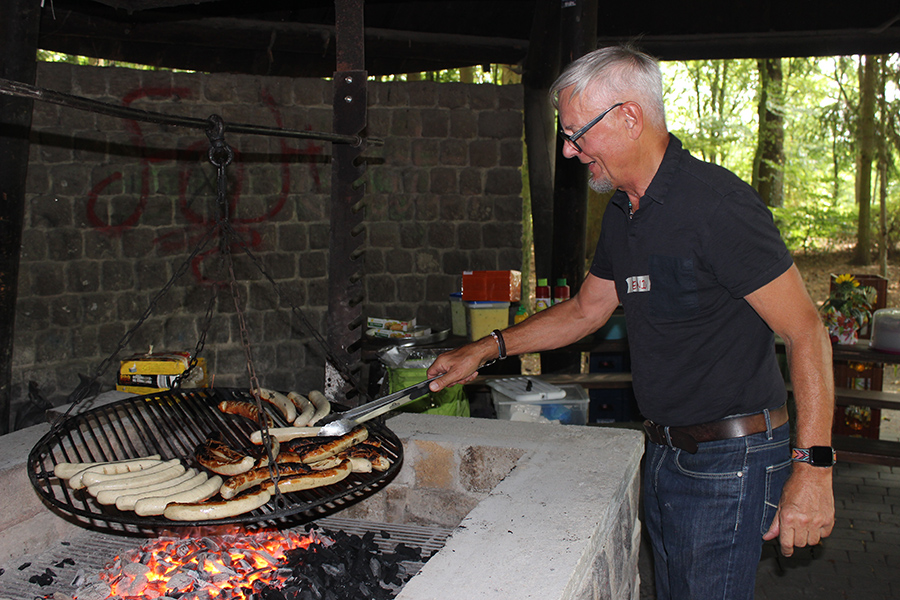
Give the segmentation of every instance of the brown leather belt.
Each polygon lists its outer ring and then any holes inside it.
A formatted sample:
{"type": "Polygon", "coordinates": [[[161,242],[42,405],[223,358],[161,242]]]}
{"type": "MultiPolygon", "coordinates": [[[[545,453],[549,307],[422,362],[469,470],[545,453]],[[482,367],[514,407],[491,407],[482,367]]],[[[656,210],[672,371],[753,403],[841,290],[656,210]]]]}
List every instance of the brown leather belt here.
{"type": "MultiPolygon", "coordinates": [[[[698,443],[720,440],[738,438],[767,431],[766,413],[764,412],[738,417],[731,417],[712,422],[689,426],[671,427],[660,425],[648,420],[644,422],[643,427],[650,441],[657,444],[681,449],[691,453],[696,453],[698,443]]],[[[770,424],[772,430],[788,422],[788,413],[786,405],[780,407],[768,411],[770,424]]]]}

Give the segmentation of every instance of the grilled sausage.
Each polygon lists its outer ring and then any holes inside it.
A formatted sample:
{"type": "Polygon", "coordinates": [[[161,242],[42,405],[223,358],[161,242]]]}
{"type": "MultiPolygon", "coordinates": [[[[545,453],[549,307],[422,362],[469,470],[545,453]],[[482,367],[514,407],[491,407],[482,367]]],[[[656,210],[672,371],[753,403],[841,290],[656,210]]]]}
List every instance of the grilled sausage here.
{"type": "Polygon", "coordinates": [[[217,493],[222,483],[222,477],[216,475],[190,489],[162,496],[141,498],[135,504],[135,512],[140,516],[162,515],[169,504],[178,503],[194,503],[201,502],[210,498],[217,493]]]}
{"type": "Polygon", "coordinates": [[[146,473],[141,472],[128,474],[120,476],[107,476],[107,479],[88,485],[88,493],[96,497],[99,492],[110,490],[120,490],[148,485],[175,478],[186,470],[178,458],[164,463],[146,473]]]}
{"type": "Polygon", "coordinates": [[[258,508],[268,502],[272,494],[269,490],[260,489],[242,495],[230,500],[211,502],[187,503],[177,503],[169,504],[165,509],[163,514],[167,518],[174,521],[188,521],[221,519],[236,516],[258,508]]]}
{"type": "MultiPolygon", "coordinates": [[[[138,502],[145,499],[164,498],[194,489],[210,479],[206,472],[194,470],[193,476],[183,480],[179,477],[178,482],[172,481],[169,486],[154,491],[137,494],[124,494],[116,499],[116,506],[121,510],[136,510],[136,506],[138,502]]],[[[146,510],[151,510],[145,503],[146,510]]]]}
{"type": "Polygon", "coordinates": [[[198,463],[205,468],[217,474],[228,476],[236,475],[250,470],[254,465],[256,461],[253,457],[241,453],[233,449],[220,440],[209,438],[195,450],[195,457],[198,463]]]}
{"type": "Polygon", "coordinates": [[[315,407],[307,398],[295,392],[289,392],[287,396],[295,406],[297,410],[297,415],[292,424],[296,427],[303,427],[308,425],[315,412],[315,407]]]}
{"type": "MultiPolygon", "coordinates": [[[[256,468],[244,473],[227,478],[220,488],[219,493],[226,500],[234,497],[243,491],[267,481],[271,480],[271,473],[268,467],[263,468],[256,468]]],[[[310,467],[302,463],[290,463],[284,464],[278,463],[279,478],[283,477],[308,473],[312,470],[310,467]]]]}
{"type": "Polygon", "coordinates": [[[358,426],[346,434],[333,439],[329,441],[325,441],[308,449],[302,448],[298,450],[302,460],[307,464],[319,461],[334,456],[356,444],[363,442],[368,438],[368,431],[366,427],[362,426],[358,426]]]}
{"type": "Polygon", "coordinates": [[[171,493],[170,489],[189,481],[198,475],[199,470],[191,468],[174,478],[139,487],[117,490],[106,490],[96,494],[97,501],[101,504],[115,504],[119,510],[133,510],[135,502],[142,497],[171,493]]]}
{"type": "MultiPolygon", "coordinates": [[[[278,484],[278,489],[283,493],[287,493],[311,489],[336,483],[346,478],[351,472],[351,466],[349,460],[341,462],[337,467],[320,471],[313,471],[309,473],[293,476],[280,478],[278,484]]],[[[274,488],[274,482],[268,481],[260,486],[264,489],[274,488]]]]}
{"type": "MultiPolygon", "coordinates": [[[[283,427],[281,428],[270,428],[268,432],[271,438],[283,443],[299,437],[312,437],[317,435],[320,429],[319,427],[283,427]]],[[[250,437],[252,443],[258,445],[262,444],[262,431],[254,431],[250,437]]]]}
{"type": "MultiPolygon", "coordinates": [[[[246,401],[234,400],[223,400],[218,405],[218,409],[224,413],[244,417],[251,420],[255,423],[259,423],[259,409],[254,403],[246,401]]],[[[273,419],[267,414],[263,413],[267,426],[272,426],[274,423],[273,419]]]]}
{"type": "MultiPolygon", "coordinates": [[[[83,478],[87,473],[120,474],[138,471],[144,469],[149,468],[162,462],[158,454],[142,458],[91,464],[91,466],[87,466],[68,477],[68,485],[73,489],[80,489],[84,487],[83,478]]],[[[67,473],[76,465],[72,463],[61,463],[67,465],[61,468],[61,472],[67,473]]]]}
{"type": "Polygon", "coordinates": [[[275,407],[281,413],[287,424],[292,424],[297,416],[296,408],[291,400],[285,395],[270,389],[259,388],[260,398],[275,407]]]}
{"type": "Polygon", "coordinates": [[[326,397],[320,392],[316,390],[311,390],[308,395],[308,399],[315,406],[315,412],[306,425],[312,427],[320,420],[330,413],[330,403],[326,397]]]}

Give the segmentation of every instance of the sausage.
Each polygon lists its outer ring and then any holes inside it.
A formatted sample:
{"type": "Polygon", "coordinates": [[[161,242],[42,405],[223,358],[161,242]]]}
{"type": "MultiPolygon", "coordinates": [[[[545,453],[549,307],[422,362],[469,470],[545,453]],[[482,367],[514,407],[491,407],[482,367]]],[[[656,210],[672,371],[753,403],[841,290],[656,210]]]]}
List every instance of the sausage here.
{"type": "Polygon", "coordinates": [[[175,521],[187,521],[220,519],[240,515],[260,507],[270,500],[272,494],[271,491],[262,489],[247,493],[230,500],[198,503],[174,503],[167,506],[163,513],[166,518],[175,521]]]}
{"type": "MultiPolygon", "coordinates": [[[[270,428],[268,431],[271,438],[281,442],[286,442],[299,437],[313,437],[317,435],[320,429],[319,427],[283,427],[281,428],[270,428]]],[[[250,437],[252,443],[258,445],[262,444],[262,431],[254,431],[250,437]]]]}
{"type": "Polygon", "coordinates": [[[315,412],[306,425],[312,427],[320,420],[330,413],[330,403],[326,397],[320,392],[316,390],[311,390],[308,395],[308,399],[315,406],[315,412]]]}
{"type": "MultiPolygon", "coordinates": [[[[103,483],[127,481],[132,481],[137,478],[142,477],[160,472],[180,463],[180,459],[172,459],[167,461],[161,461],[147,468],[136,471],[110,474],[94,472],[85,473],[82,478],[82,483],[88,487],[103,483]]],[[[125,483],[122,487],[129,484],[125,483]]]]}
{"type": "Polygon", "coordinates": [[[307,464],[325,459],[334,456],[356,444],[363,442],[368,438],[368,429],[364,426],[358,426],[346,434],[307,449],[303,448],[298,451],[303,461],[307,464]]]}
{"type": "MultiPolygon", "coordinates": [[[[87,473],[119,474],[142,470],[153,466],[162,462],[159,455],[150,455],[152,456],[142,458],[100,463],[85,468],[68,477],[68,485],[73,489],[80,489],[84,487],[83,478],[87,473]]],[[[66,471],[65,467],[62,471],[66,471]]]]}
{"type": "Polygon", "coordinates": [[[169,504],[176,503],[194,503],[206,500],[215,495],[221,486],[223,479],[218,475],[214,475],[193,488],[164,496],[140,498],[135,504],[135,512],[140,516],[162,515],[169,504]]]}
{"type": "Polygon", "coordinates": [[[116,499],[116,507],[122,510],[135,510],[138,501],[145,499],[156,498],[164,498],[193,489],[206,482],[210,478],[205,472],[192,469],[193,475],[188,478],[183,480],[179,477],[178,482],[172,481],[168,487],[161,488],[153,491],[149,491],[137,494],[124,494],[116,499]]]}
{"type": "Polygon", "coordinates": [[[297,427],[302,427],[308,425],[315,412],[315,407],[307,398],[295,392],[289,392],[287,396],[295,406],[297,410],[297,416],[293,422],[293,425],[297,427]]]}
{"type": "Polygon", "coordinates": [[[193,478],[200,472],[196,469],[190,468],[181,474],[169,479],[135,488],[112,490],[105,490],[98,493],[96,497],[99,504],[115,504],[119,510],[132,510],[138,498],[160,494],[164,491],[188,481],[193,478]]]}
{"type": "MultiPolygon", "coordinates": [[[[295,476],[280,478],[278,484],[278,489],[283,493],[287,493],[311,489],[339,482],[351,474],[351,466],[349,460],[341,462],[337,467],[320,471],[315,471],[308,473],[295,476]]],[[[274,482],[269,481],[260,486],[264,489],[274,488],[274,482]]]]}
{"type": "Polygon", "coordinates": [[[391,466],[391,461],[379,447],[365,443],[360,443],[339,454],[338,456],[344,458],[368,460],[372,469],[381,472],[385,471],[391,466]]]}
{"type": "Polygon", "coordinates": [[[220,440],[209,438],[195,450],[195,457],[198,463],[205,468],[217,474],[228,476],[236,475],[250,470],[254,465],[256,461],[253,457],[236,451],[220,440]]]}
{"type": "MultiPolygon", "coordinates": [[[[267,466],[266,468],[259,467],[238,475],[226,479],[220,488],[219,492],[223,499],[231,499],[241,492],[261,483],[271,480],[271,473],[267,466]]],[[[302,463],[296,463],[284,464],[278,463],[279,478],[287,476],[296,475],[311,472],[311,467],[302,463]]]]}
{"type": "Polygon", "coordinates": [[[260,398],[275,407],[281,414],[289,425],[293,423],[297,416],[296,408],[291,400],[285,395],[270,389],[259,388],[260,398]]]}
{"type": "Polygon", "coordinates": [[[165,463],[166,468],[158,470],[148,474],[137,477],[126,477],[101,482],[88,486],[88,493],[96,497],[101,491],[118,490],[125,490],[130,488],[153,484],[172,479],[180,475],[185,472],[185,468],[178,459],[173,459],[175,460],[165,463]]]}
{"type": "MultiPolygon", "coordinates": [[[[243,417],[251,420],[256,423],[260,423],[259,418],[260,413],[258,407],[252,402],[236,400],[223,400],[218,405],[218,409],[225,414],[230,414],[243,417]]],[[[263,413],[267,426],[272,426],[274,423],[273,419],[267,414],[263,413]]]]}

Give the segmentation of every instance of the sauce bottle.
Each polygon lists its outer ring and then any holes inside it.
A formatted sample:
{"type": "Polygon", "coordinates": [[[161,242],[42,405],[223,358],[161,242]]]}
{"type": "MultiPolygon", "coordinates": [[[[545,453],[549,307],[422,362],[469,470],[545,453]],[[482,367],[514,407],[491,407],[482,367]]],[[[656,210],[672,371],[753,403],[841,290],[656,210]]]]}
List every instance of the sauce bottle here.
{"type": "Polygon", "coordinates": [[[539,311],[550,307],[552,302],[551,297],[551,291],[546,278],[537,279],[537,284],[535,292],[536,299],[535,310],[539,311]]]}
{"type": "Polygon", "coordinates": [[[565,278],[558,278],[553,293],[553,304],[557,304],[567,300],[570,298],[570,289],[565,278]]]}

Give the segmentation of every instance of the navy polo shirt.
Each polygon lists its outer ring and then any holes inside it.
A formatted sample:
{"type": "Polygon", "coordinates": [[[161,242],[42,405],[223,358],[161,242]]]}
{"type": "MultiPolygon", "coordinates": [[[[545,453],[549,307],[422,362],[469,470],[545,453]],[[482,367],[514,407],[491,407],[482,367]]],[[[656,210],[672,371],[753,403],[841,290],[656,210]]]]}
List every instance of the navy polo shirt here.
{"type": "Polygon", "coordinates": [[[625,313],[631,355],[634,391],[643,416],[660,424],[674,426],[695,424],[780,406],[787,397],[775,354],[774,333],[743,298],[786,272],[793,262],[769,211],[754,189],[725,168],[694,159],[677,138],[671,135],[665,155],[632,220],[628,215],[628,199],[625,193],[617,190],[605,211],[591,274],[614,282],[625,313]]]}

